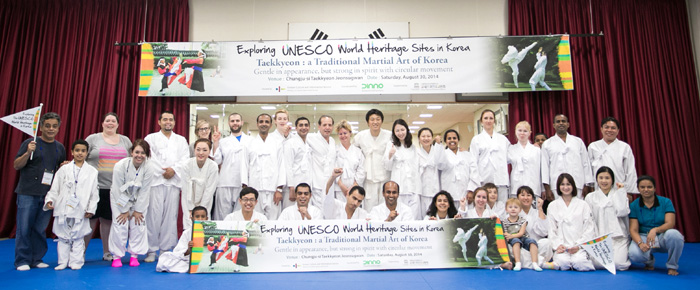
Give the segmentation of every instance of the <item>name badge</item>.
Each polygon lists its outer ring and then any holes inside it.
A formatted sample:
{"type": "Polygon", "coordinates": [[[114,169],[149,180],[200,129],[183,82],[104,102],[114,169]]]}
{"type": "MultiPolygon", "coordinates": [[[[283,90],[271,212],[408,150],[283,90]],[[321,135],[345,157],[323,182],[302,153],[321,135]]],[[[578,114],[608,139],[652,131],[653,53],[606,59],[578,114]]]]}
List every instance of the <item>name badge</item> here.
{"type": "Polygon", "coordinates": [[[79,203],[79,199],[75,196],[71,196],[68,200],[66,204],[66,207],[70,209],[74,209],[78,207],[79,203]]]}
{"type": "Polygon", "coordinates": [[[45,171],[42,178],[42,184],[47,185],[51,185],[54,175],[53,173],[46,171],[45,171]]]}
{"type": "Polygon", "coordinates": [[[117,201],[117,205],[121,207],[125,207],[128,203],[130,199],[129,196],[122,194],[121,194],[118,199],[117,201]]]}

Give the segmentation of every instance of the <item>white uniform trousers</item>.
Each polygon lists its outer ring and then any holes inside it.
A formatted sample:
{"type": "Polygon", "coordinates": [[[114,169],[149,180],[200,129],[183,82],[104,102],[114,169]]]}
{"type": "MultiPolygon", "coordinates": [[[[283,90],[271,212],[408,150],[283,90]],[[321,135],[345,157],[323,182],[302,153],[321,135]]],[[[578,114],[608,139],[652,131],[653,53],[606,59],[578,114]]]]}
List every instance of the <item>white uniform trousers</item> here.
{"type": "MultiPolygon", "coordinates": [[[[550,239],[544,238],[537,241],[538,247],[538,266],[542,266],[544,263],[548,262],[552,259],[554,252],[552,251],[550,239]]],[[[522,267],[528,269],[532,269],[532,258],[530,253],[528,249],[521,248],[521,263],[522,267]]]]}
{"type": "MultiPolygon", "coordinates": [[[[628,255],[628,251],[630,244],[629,238],[625,237],[615,237],[611,238],[614,256],[613,255],[613,259],[615,266],[616,270],[623,271],[628,270],[631,264],[628,255]]],[[[606,270],[604,266],[594,259],[592,259],[594,264],[595,268],[601,270],[606,270]]]]}
{"type": "Polygon", "coordinates": [[[89,219],[85,218],[78,219],[72,218],[68,218],[65,222],[61,223],[58,222],[59,217],[55,217],[54,222],[53,231],[58,237],[57,249],[59,265],[67,265],[70,267],[82,267],[84,263],[84,256],[85,248],[84,237],[92,232],[89,225],[89,219]]]}
{"type": "Polygon", "coordinates": [[[323,190],[319,189],[312,189],[312,194],[310,200],[310,205],[314,206],[318,208],[323,208],[323,204],[326,194],[327,193],[323,190]]]}
{"type": "Polygon", "coordinates": [[[419,200],[417,194],[400,194],[399,197],[399,202],[403,203],[409,206],[414,216],[413,220],[422,220],[424,216],[424,215],[420,214],[420,208],[419,200]]]}
{"type": "Polygon", "coordinates": [[[498,186],[498,201],[502,201],[505,205],[505,203],[510,196],[510,191],[508,186],[498,186]]]}
{"type": "Polygon", "coordinates": [[[275,191],[271,191],[259,190],[259,195],[258,202],[256,206],[255,210],[262,213],[270,220],[277,220],[281,212],[281,204],[274,205],[274,195],[275,191]]]}
{"type": "Polygon", "coordinates": [[[283,193],[282,206],[282,210],[287,208],[288,207],[297,205],[295,201],[290,201],[289,198],[290,192],[289,187],[285,186],[284,188],[283,186],[283,193]]]}
{"type": "Polygon", "coordinates": [[[151,188],[148,210],[149,214],[146,217],[146,221],[148,233],[148,241],[149,253],[154,253],[159,250],[164,251],[172,250],[178,242],[177,223],[177,218],[180,200],[180,189],[173,186],[159,185],[151,188]]]}
{"type": "Polygon", "coordinates": [[[187,273],[190,268],[189,260],[189,256],[185,257],[177,257],[176,253],[170,252],[165,252],[159,257],[158,262],[156,266],[156,271],[159,272],[187,273]]]}
{"type": "Polygon", "coordinates": [[[212,220],[222,220],[229,214],[236,210],[238,200],[240,196],[241,187],[218,187],[216,191],[216,203],[214,207],[214,212],[209,214],[212,216],[212,220]]]}
{"type": "Polygon", "coordinates": [[[339,191],[335,191],[335,199],[336,199],[344,203],[346,203],[347,199],[343,193],[344,192],[337,190],[339,191]]]}
{"type": "Polygon", "coordinates": [[[582,248],[574,254],[566,252],[560,254],[554,253],[553,259],[559,266],[559,270],[568,270],[572,269],[578,271],[590,271],[595,270],[594,265],[588,257],[587,253],[582,248]]]}
{"type": "MultiPolygon", "coordinates": [[[[426,214],[432,201],[433,197],[425,196],[421,195],[420,197],[419,195],[419,214],[421,214],[421,217],[417,220],[422,220],[425,215],[426,217],[426,214]]],[[[450,218],[454,218],[452,217],[447,217],[450,218]]]]}
{"type": "MultiPolygon", "coordinates": [[[[110,228],[109,245],[109,250],[115,258],[119,258],[124,257],[127,251],[134,257],[140,255],[144,255],[148,252],[147,223],[143,223],[140,225],[136,225],[134,219],[132,218],[126,223],[120,225],[117,221],[119,214],[118,210],[113,205],[112,210],[112,224],[110,228]],[[128,243],[128,250],[127,247],[127,241],[128,243]]],[[[144,215],[144,220],[147,220],[148,214],[148,210],[142,214],[144,215]]]]}
{"type": "Polygon", "coordinates": [[[380,204],[384,204],[385,203],[382,192],[382,187],[385,182],[377,182],[365,181],[364,186],[366,193],[365,198],[363,202],[363,207],[367,212],[371,212],[374,207],[380,204]]]}

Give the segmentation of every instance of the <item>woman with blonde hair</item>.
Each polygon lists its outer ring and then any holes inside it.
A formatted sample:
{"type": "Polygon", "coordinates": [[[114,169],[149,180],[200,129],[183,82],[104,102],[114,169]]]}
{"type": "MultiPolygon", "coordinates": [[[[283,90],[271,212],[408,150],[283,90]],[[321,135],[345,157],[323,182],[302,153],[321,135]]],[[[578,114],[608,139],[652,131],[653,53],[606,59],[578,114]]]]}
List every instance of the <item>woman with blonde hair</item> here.
{"type": "Polygon", "coordinates": [[[335,130],[341,143],[336,148],[336,168],[343,168],[343,174],[336,180],[335,194],[335,198],[344,202],[346,201],[346,197],[352,187],[364,184],[366,176],[364,165],[364,156],[359,148],[351,143],[352,133],[352,128],[347,120],[341,120],[336,126],[335,130]]]}

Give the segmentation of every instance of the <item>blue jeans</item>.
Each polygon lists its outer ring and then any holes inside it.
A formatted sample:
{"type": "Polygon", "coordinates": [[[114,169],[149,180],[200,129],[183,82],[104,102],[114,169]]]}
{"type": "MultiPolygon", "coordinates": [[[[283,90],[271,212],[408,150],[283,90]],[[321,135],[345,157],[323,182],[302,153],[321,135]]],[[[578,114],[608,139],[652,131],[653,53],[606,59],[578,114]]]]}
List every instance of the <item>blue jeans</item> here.
{"type": "Polygon", "coordinates": [[[17,208],[15,250],[15,267],[26,265],[33,267],[42,262],[42,259],[46,253],[48,248],[46,237],[46,230],[52,215],[52,211],[43,211],[44,200],[45,196],[18,195],[17,196],[17,208]]]}
{"type": "Polygon", "coordinates": [[[519,238],[513,238],[507,242],[512,246],[519,243],[520,245],[521,243],[521,248],[529,251],[530,250],[530,246],[533,245],[537,246],[537,242],[533,239],[528,237],[523,237],[519,238]]]}
{"type": "MultiPolygon", "coordinates": [[[[643,263],[648,266],[652,266],[653,260],[651,254],[655,252],[668,253],[668,257],[666,265],[667,269],[678,269],[678,262],[682,253],[684,245],[684,237],[680,232],[674,229],[671,229],[663,233],[659,234],[658,233],[656,238],[659,242],[659,248],[653,248],[643,253],[636,243],[632,242],[629,249],[629,257],[632,262],[643,263]]],[[[640,234],[642,241],[646,242],[647,238],[647,234],[640,234]]]]}

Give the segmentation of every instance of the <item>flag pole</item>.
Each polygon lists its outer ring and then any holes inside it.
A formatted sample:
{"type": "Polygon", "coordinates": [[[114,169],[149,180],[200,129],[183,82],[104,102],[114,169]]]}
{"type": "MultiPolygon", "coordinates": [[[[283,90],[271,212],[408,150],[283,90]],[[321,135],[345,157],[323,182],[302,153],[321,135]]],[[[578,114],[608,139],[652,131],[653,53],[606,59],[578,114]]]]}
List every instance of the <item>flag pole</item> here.
{"type": "MultiPolygon", "coordinates": [[[[42,107],[43,109],[43,103],[40,103],[39,113],[39,117],[41,117],[42,107]]],[[[37,132],[39,130],[35,129],[34,130],[34,142],[36,142],[37,132]]],[[[30,160],[33,160],[33,156],[34,152],[33,150],[30,156],[30,160]]],[[[40,127],[41,125],[42,124],[37,124],[37,127],[40,127]]]]}

